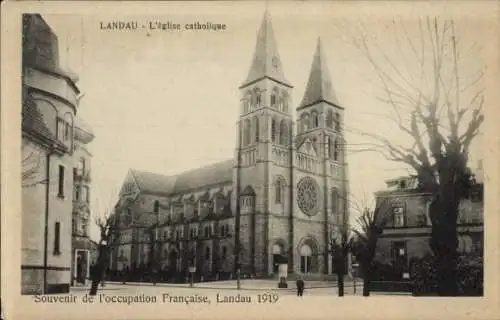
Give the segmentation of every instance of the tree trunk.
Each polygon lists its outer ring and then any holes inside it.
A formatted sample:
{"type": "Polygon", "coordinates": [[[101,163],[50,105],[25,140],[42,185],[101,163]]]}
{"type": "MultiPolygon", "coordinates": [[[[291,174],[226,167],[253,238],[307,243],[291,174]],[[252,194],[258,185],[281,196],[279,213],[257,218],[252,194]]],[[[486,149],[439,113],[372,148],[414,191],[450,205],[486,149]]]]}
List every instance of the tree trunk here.
{"type": "Polygon", "coordinates": [[[363,278],[363,296],[369,296],[370,294],[370,289],[371,269],[365,265],[366,266],[362,266],[363,278]]]}
{"type": "Polygon", "coordinates": [[[338,289],[338,295],[339,297],[343,297],[344,295],[344,276],[343,274],[339,274],[337,275],[338,289]]]}
{"type": "MultiPolygon", "coordinates": [[[[438,295],[443,296],[458,296],[458,280],[457,267],[458,255],[457,248],[458,244],[457,227],[458,205],[450,202],[440,201],[436,199],[430,209],[432,216],[432,224],[431,247],[435,255],[436,259],[437,285],[438,295]]],[[[448,199],[450,197],[442,197],[448,199]]]]}
{"type": "Polygon", "coordinates": [[[102,280],[103,276],[103,271],[105,270],[106,264],[106,248],[102,245],[100,245],[98,253],[98,256],[97,261],[91,276],[92,280],[92,282],[90,290],[89,295],[96,295],[97,293],[98,288],[99,284],[102,280]]]}

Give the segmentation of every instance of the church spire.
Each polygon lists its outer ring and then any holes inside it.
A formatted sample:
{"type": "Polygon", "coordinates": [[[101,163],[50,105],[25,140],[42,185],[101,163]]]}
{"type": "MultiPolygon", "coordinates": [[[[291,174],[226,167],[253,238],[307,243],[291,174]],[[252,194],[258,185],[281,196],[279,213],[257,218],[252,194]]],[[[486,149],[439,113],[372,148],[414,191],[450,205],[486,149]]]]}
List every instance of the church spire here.
{"type": "Polygon", "coordinates": [[[298,107],[298,109],[304,107],[323,101],[333,104],[340,107],[340,105],[335,94],[330,77],[330,75],[322,48],[321,39],[318,37],[315,55],[314,56],[308,81],[302,101],[298,107]]]}
{"type": "Polygon", "coordinates": [[[243,87],[257,80],[264,78],[270,78],[287,86],[292,87],[289,82],[285,78],[282,65],[278,51],[270,16],[267,7],[261,24],[261,25],[257,35],[257,40],[254,54],[251,66],[246,79],[241,87],[243,87]]]}

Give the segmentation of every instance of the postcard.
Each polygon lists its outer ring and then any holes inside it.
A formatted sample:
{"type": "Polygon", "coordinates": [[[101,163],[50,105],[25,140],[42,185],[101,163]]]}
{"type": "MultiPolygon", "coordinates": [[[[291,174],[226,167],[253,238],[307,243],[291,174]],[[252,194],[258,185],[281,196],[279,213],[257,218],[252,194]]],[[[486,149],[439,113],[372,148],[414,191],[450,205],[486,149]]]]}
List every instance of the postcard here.
{"type": "Polygon", "coordinates": [[[496,318],[500,315],[498,266],[498,123],[498,7],[492,2],[316,2],[312,1],[208,2],[26,2],[3,4],[2,79],[2,315],[7,319],[232,319],[236,318],[263,319],[365,319],[496,318]]]}

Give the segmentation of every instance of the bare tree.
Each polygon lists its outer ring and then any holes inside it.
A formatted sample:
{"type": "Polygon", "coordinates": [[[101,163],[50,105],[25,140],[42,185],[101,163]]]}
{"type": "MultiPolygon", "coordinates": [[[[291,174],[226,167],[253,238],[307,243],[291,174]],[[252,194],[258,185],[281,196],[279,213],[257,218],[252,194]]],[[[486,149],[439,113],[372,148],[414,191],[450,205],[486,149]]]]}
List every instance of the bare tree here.
{"type": "Polygon", "coordinates": [[[330,240],[330,253],[333,258],[333,271],[337,276],[338,296],[340,297],[344,296],[344,279],[347,272],[348,255],[351,250],[352,243],[352,239],[349,225],[346,223],[338,227],[339,238],[332,236],[330,240]]]}
{"type": "Polygon", "coordinates": [[[352,239],[350,245],[352,252],[356,257],[359,262],[363,278],[363,296],[369,296],[370,292],[370,287],[373,270],[373,260],[374,258],[378,240],[383,231],[385,225],[390,217],[387,213],[387,208],[383,207],[386,202],[384,199],[377,204],[374,209],[369,208],[366,204],[359,208],[363,213],[356,219],[360,229],[352,229],[356,237],[352,239]]]}
{"type": "Polygon", "coordinates": [[[32,150],[28,152],[26,150],[27,148],[24,144],[22,147],[22,152],[23,156],[21,164],[21,178],[22,188],[26,188],[34,186],[39,184],[43,184],[47,182],[47,178],[40,179],[41,159],[40,153],[32,150]]]}
{"type": "Polygon", "coordinates": [[[438,274],[438,294],[446,296],[457,295],[457,219],[460,200],[467,196],[471,181],[471,173],[468,167],[469,151],[472,141],[478,134],[484,119],[482,112],[483,101],[483,90],[479,87],[483,74],[481,70],[473,72],[469,77],[461,66],[466,57],[459,49],[460,39],[456,31],[454,21],[442,21],[437,18],[426,18],[418,22],[417,36],[412,36],[404,23],[400,22],[397,28],[403,35],[395,38],[396,50],[401,53],[403,63],[399,65],[384,51],[383,47],[368,39],[369,30],[362,25],[358,36],[354,38],[354,44],[366,58],[375,71],[384,93],[380,100],[391,107],[393,115],[386,116],[411,142],[407,145],[398,145],[395,141],[376,134],[357,131],[363,136],[371,139],[364,150],[376,151],[384,155],[388,160],[401,163],[410,168],[419,179],[419,190],[433,194],[430,212],[432,227],[431,248],[435,255],[438,274]],[[413,74],[407,70],[414,68],[413,74]],[[408,50],[404,51],[405,44],[408,50]]]}
{"type": "Polygon", "coordinates": [[[102,217],[97,217],[95,221],[99,229],[100,233],[100,239],[98,245],[98,257],[91,274],[92,282],[89,295],[96,295],[99,283],[103,281],[104,274],[109,264],[110,255],[110,251],[113,245],[117,242],[118,238],[115,232],[115,214],[107,214],[102,217]]]}

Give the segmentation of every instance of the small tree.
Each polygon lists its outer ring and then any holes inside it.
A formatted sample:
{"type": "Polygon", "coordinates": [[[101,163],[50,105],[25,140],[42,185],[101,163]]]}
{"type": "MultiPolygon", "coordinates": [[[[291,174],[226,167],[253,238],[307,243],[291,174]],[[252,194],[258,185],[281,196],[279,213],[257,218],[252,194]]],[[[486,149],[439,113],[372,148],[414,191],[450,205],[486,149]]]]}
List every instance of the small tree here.
{"type": "Polygon", "coordinates": [[[115,217],[112,213],[111,215],[106,214],[104,217],[100,217],[96,218],[96,224],[100,231],[100,239],[98,245],[98,255],[96,263],[94,266],[92,274],[91,273],[92,282],[89,295],[96,295],[99,283],[102,282],[106,268],[109,266],[109,260],[110,250],[113,245],[117,240],[114,233],[115,229],[115,217]]]}
{"type": "Polygon", "coordinates": [[[364,207],[361,215],[357,220],[360,230],[352,229],[356,236],[351,245],[352,251],[356,258],[359,262],[363,277],[363,296],[369,296],[371,279],[373,271],[373,261],[378,240],[389,217],[386,213],[384,206],[385,201],[382,201],[372,210],[366,206],[364,207]]]}

